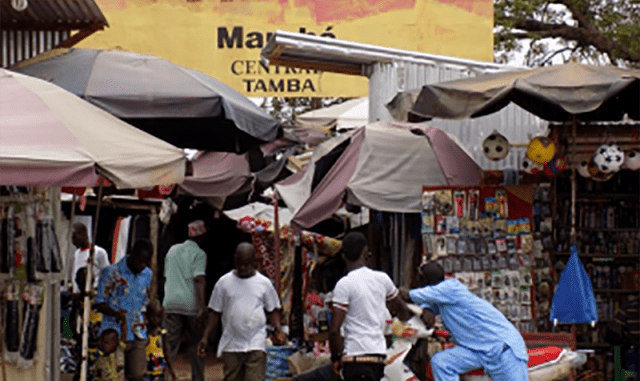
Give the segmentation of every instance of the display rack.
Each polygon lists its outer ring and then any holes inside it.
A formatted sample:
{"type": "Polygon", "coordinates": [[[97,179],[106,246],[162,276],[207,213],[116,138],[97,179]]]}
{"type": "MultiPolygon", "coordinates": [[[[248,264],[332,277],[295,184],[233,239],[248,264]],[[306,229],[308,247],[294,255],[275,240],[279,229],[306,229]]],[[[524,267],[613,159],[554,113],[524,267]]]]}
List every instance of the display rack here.
{"type": "Polygon", "coordinates": [[[1,367],[3,380],[24,379],[37,379],[58,380],[59,346],[60,329],[59,318],[59,286],[63,261],[58,244],[63,237],[58,236],[60,217],[59,190],[45,187],[28,187],[0,186],[0,288],[2,292],[1,314],[2,328],[0,336],[2,342],[1,367]]]}
{"type": "Polygon", "coordinates": [[[532,207],[532,186],[426,187],[422,188],[422,235],[424,260],[435,260],[441,264],[449,278],[455,277],[473,293],[495,306],[522,332],[537,330],[533,313],[535,309],[535,283],[532,272],[533,235],[531,229],[532,207]]]}
{"type": "Polygon", "coordinates": [[[535,296],[535,307],[534,314],[537,328],[539,332],[548,332],[552,330],[551,324],[549,320],[549,314],[555,286],[557,280],[552,264],[551,251],[553,248],[553,217],[556,209],[553,200],[553,194],[550,183],[533,185],[533,222],[532,231],[534,232],[533,263],[533,268],[534,282],[537,286],[535,296]]]}
{"type": "MultiPolygon", "coordinates": [[[[622,345],[614,333],[622,328],[627,339],[636,343],[640,342],[639,316],[637,309],[639,288],[638,277],[640,258],[640,172],[623,170],[605,182],[579,177],[577,186],[579,190],[576,195],[576,240],[579,256],[592,282],[598,313],[598,323],[593,326],[586,324],[559,324],[557,328],[563,332],[575,327],[577,334],[577,348],[595,350],[594,367],[605,375],[605,380],[612,379],[615,347],[622,345]]],[[[557,209],[553,221],[553,244],[551,255],[556,276],[559,277],[569,257],[570,235],[570,211],[568,206],[570,197],[570,180],[568,175],[562,175],[553,182],[553,193],[554,203],[557,209]]]]}

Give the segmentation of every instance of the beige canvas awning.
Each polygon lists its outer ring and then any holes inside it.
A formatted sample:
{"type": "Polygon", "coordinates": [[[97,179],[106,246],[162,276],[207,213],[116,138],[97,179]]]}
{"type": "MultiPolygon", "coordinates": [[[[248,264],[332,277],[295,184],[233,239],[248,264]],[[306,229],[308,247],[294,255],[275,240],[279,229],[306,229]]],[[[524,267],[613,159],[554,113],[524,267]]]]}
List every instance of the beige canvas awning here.
{"type": "Polygon", "coordinates": [[[614,121],[621,120],[625,114],[637,121],[640,116],[640,71],[607,66],[592,66],[572,62],[562,65],[557,65],[528,70],[521,70],[481,76],[423,86],[416,95],[416,90],[398,94],[387,106],[393,115],[402,120],[408,114],[407,120],[422,121],[434,118],[453,119],[473,118],[494,113],[512,102],[532,113],[549,121],[569,121],[575,116],[580,120],[601,121],[614,121]]]}
{"type": "Polygon", "coordinates": [[[0,183],[5,185],[46,186],[95,186],[100,175],[106,176],[117,188],[138,188],[183,182],[187,161],[183,151],[128,124],[55,85],[36,78],[0,69],[0,183]]]}

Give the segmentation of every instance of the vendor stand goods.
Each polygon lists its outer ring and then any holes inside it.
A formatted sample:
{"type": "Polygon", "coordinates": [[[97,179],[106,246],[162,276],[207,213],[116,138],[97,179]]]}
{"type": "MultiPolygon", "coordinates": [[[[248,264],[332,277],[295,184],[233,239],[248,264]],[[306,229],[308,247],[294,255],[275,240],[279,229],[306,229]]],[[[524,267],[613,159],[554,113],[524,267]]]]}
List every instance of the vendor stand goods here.
{"type": "Polygon", "coordinates": [[[507,187],[425,187],[422,193],[422,217],[423,261],[435,260],[441,264],[449,278],[456,278],[478,296],[494,305],[499,310],[522,331],[536,331],[533,310],[533,289],[532,256],[534,241],[531,228],[532,206],[532,187],[521,186],[507,187]]]}
{"type": "Polygon", "coordinates": [[[0,187],[0,289],[2,293],[2,299],[0,316],[3,324],[0,334],[1,360],[3,380],[7,380],[6,371],[7,364],[12,364],[23,369],[33,367],[39,353],[46,354],[45,348],[38,348],[38,330],[46,287],[44,283],[54,274],[61,274],[62,262],[54,225],[54,208],[56,204],[53,200],[51,188],[14,187],[0,187]]]}

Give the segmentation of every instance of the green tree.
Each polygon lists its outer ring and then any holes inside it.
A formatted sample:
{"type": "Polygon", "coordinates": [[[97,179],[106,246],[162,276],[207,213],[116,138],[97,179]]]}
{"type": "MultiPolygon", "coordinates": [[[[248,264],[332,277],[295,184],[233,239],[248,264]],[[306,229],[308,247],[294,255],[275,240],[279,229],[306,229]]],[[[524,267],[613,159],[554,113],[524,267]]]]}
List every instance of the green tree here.
{"type": "Polygon", "coordinates": [[[344,102],[352,98],[339,97],[325,98],[297,97],[264,97],[260,107],[264,109],[277,120],[284,124],[292,124],[296,116],[313,109],[327,107],[344,102]]]}
{"type": "Polygon", "coordinates": [[[494,0],[495,42],[496,61],[501,62],[508,60],[509,52],[525,49],[525,64],[532,66],[544,65],[558,54],[567,53],[580,56],[590,61],[607,62],[618,65],[640,66],[640,0],[557,0],[553,1],[533,0],[494,0]]]}

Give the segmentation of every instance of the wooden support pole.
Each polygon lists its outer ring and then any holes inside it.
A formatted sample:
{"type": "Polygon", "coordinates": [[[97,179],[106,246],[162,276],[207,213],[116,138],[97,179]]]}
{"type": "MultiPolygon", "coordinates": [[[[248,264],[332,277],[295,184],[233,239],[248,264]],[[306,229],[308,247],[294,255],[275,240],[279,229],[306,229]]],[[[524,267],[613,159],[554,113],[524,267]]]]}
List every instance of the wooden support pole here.
{"type": "Polygon", "coordinates": [[[279,215],[277,194],[275,191],[273,196],[274,210],[274,248],[275,252],[276,280],[276,290],[279,297],[281,288],[280,281],[281,283],[280,264],[280,232],[279,215]]]}
{"type": "Polygon", "coordinates": [[[575,145],[576,138],[577,118],[573,115],[572,122],[572,138],[573,142],[570,147],[571,155],[571,232],[570,230],[571,238],[571,244],[576,244],[576,203],[577,181],[577,171],[578,159],[576,153],[576,143],[575,145]]]}
{"type": "Polygon", "coordinates": [[[81,370],[80,381],[86,381],[87,377],[88,363],[88,338],[89,334],[88,330],[89,326],[89,320],[91,305],[90,298],[93,284],[92,274],[96,239],[98,228],[99,218],[104,181],[102,177],[100,177],[95,219],[93,229],[92,241],[87,268],[85,291],[83,299],[82,344],[81,370]]]}
{"type": "MultiPolygon", "coordinates": [[[[65,290],[69,285],[69,280],[72,284],[74,275],[72,273],[74,266],[74,260],[73,251],[71,247],[67,246],[67,251],[64,265],[65,267],[64,272],[65,270],[64,284],[65,290]]],[[[76,196],[75,191],[72,195],[72,201],[70,215],[69,224],[69,228],[67,236],[67,245],[70,245],[73,227],[73,222],[75,218],[76,200],[76,196]]],[[[73,287],[70,288],[73,290],[73,287]]]]}
{"type": "Polygon", "coordinates": [[[150,223],[150,240],[152,244],[153,248],[153,252],[151,260],[152,280],[150,288],[149,295],[150,299],[152,300],[156,297],[157,293],[157,289],[158,277],[157,273],[158,263],[158,228],[159,230],[158,221],[158,212],[156,207],[151,208],[150,223]]]}

